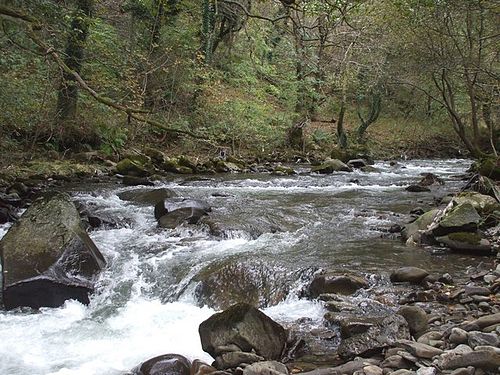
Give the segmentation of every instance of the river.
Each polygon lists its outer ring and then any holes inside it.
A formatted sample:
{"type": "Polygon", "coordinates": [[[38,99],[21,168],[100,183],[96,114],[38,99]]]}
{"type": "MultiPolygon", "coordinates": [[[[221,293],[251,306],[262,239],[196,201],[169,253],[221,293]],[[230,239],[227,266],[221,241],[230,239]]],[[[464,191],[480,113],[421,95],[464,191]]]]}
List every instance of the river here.
{"type": "MultiPolygon", "coordinates": [[[[374,165],[381,173],[352,172],[329,175],[300,174],[296,176],[282,177],[263,174],[178,177],[156,184],[174,191],[180,196],[206,200],[212,207],[211,217],[227,229],[221,239],[200,228],[187,226],[173,230],[157,229],[152,206],[122,200],[117,195],[124,191],[138,189],[119,185],[67,186],[76,200],[99,212],[118,218],[123,225],[119,228],[94,230],[91,236],[107,260],[108,266],[101,276],[97,290],[88,307],[72,300],[59,308],[46,308],[38,311],[0,311],[0,373],[13,375],[58,374],[106,375],[121,374],[143,361],[159,354],[174,353],[210,361],[210,356],[202,351],[197,330],[200,323],[214,313],[214,309],[202,305],[197,298],[195,275],[207,266],[230,260],[262,263],[281,274],[294,275],[305,269],[352,270],[364,273],[376,283],[386,283],[388,273],[397,266],[412,265],[441,273],[462,274],[471,258],[424,249],[408,247],[397,240],[384,237],[384,230],[409,218],[408,212],[417,206],[428,209],[435,199],[457,190],[463,183],[458,176],[468,168],[470,163],[465,160],[415,160],[402,162],[394,167],[383,161],[374,165]],[[444,186],[434,187],[431,193],[408,193],[404,187],[417,181],[422,172],[433,172],[447,181],[444,186]]],[[[291,279],[287,297],[277,305],[264,308],[266,313],[286,326],[303,317],[308,317],[313,325],[320,325],[325,311],[321,303],[300,298],[300,292],[308,280],[298,276],[291,279]]],[[[8,226],[0,226],[0,237],[5,234],[8,226]]],[[[307,167],[298,167],[298,171],[306,171],[307,167]]]]}

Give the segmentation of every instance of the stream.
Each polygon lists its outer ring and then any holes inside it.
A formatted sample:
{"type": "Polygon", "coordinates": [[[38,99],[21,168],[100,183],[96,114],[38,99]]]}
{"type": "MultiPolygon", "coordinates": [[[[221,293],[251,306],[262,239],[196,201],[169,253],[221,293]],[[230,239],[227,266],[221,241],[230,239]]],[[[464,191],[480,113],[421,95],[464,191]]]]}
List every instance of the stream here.
{"type": "MultiPolygon", "coordinates": [[[[212,357],[202,351],[197,326],[216,311],[200,302],[197,274],[208,267],[227,262],[264,265],[272,274],[267,279],[286,284],[286,296],[274,306],[263,306],[264,312],[287,327],[306,316],[312,327],[321,327],[325,309],[321,303],[300,297],[314,270],[361,271],[373,284],[384,285],[391,295],[388,273],[396,267],[410,265],[459,277],[474,258],[428,249],[410,247],[385,235],[385,231],[393,224],[406,222],[413,207],[430,208],[434,200],[459,189],[465,183],[458,177],[470,166],[468,160],[414,160],[401,162],[396,167],[380,161],[375,166],[381,173],[352,172],[327,175],[302,174],[283,177],[260,174],[244,174],[184,177],[177,177],[156,184],[155,188],[168,188],[180,196],[205,200],[212,206],[211,218],[225,229],[216,237],[204,227],[187,225],[172,230],[157,228],[152,205],[119,199],[120,193],[147,189],[113,184],[64,187],[77,201],[97,212],[116,218],[122,224],[117,228],[104,228],[92,231],[90,235],[108,262],[88,307],[71,300],[59,308],[44,308],[37,312],[26,310],[0,311],[0,373],[14,375],[58,374],[112,375],[125,373],[143,361],[160,354],[175,353],[212,362],[212,357]],[[423,172],[432,172],[445,180],[445,185],[433,187],[431,193],[410,193],[403,190],[408,184],[417,182],[423,172]]],[[[7,232],[9,226],[0,226],[0,238],[7,232]]],[[[309,168],[296,166],[298,172],[306,172],[309,168]]]]}

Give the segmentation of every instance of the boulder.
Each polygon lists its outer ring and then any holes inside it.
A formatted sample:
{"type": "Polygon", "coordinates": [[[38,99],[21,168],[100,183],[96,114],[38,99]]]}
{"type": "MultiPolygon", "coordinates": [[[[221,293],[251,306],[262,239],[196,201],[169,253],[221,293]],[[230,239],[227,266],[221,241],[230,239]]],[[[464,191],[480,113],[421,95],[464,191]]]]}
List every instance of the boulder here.
{"type": "Polygon", "coordinates": [[[179,166],[188,168],[193,172],[197,172],[198,168],[196,163],[186,156],[182,155],[178,157],[179,166]]]}
{"type": "Polygon", "coordinates": [[[500,180],[500,164],[498,158],[485,158],[477,162],[477,169],[481,175],[489,178],[495,181],[500,180]]]}
{"type": "Polygon", "coordinates": [[[167,354],[155,357],[146,361],[133,370],[133,375],[190,375],[191,365],[190,361],[181,355],[173,354],[167,354]]]}
{"type": "Polygon", "coordinates": [[[130,186],[138,186],[142,185],[145,186],[152,186],[155,184],[149,180],[149,179],[145,177],[141,177],[125,175],[122,180],[123,185],[130,186]]]}
{"type": "Polygon", "coordinates": [[[457,205],[467,203],[472,205],[480,215],[487,215],[499,210],[500,210],[500,203],[494,198],[492,196],[481,194],[477,192],[462,192],[452,199],[457,205]]]}
{"type": "Polygon", "coordinates": [[[216,160],[214,163],[216,172],[221,173],[237,173],[242,172],[242,168],[240,166],[235,163],[227,161],[221,160],[216,160]]]}
{"type": "Polygon", "coordinates": [[[426,271],[417,267],[401,267],[391,273],[390,278],[391,282],[408,282],[418,284],[426,277],[430,274],[426,271]]]}
{"type": "Polygon", "coordinates": [[[352,172],[352,168],[347,165],[341,161],[337,159],[326,159],[321,165],[313,167],[311,170],[313,173],[330,174],[334,172],[352,172]]]}
{"type": "Polygon", "coordinates": [[[422,173],[421,175],[423,176],[421,180],[418,183],[418,185],[423,186],[430,186],[435,184],[444,185],[444,181],[439,177],[432,173],[422,173]]]}
{"type": "Polygon", "coordinates": [[[260,261],[232,258],[222,262],[216,262],[203,269],[195,276],[194,281],[199,282],[194,292],[200,304],[217,309],[225,309],[236,303],[245,302],[260,307],[273,306],[284,300],[288,295],[291,283],[294,281],[286,271],[260,261]]]}
{"type": "MultiPolygon", "coordinates": [[[[481,219],[481,218],[471,203],[463,203],[446,209],[443,215],[436,224],[431,227],[430,230],[434,236],[439,237],[456,232],[475,232],[481,219]]],[[[452,201],[451,205],[453,205],[452,201]]]]}
{"type": "Polygon", "coordinates": [[[200,360],[196,359],[192,362],[190,375],[207,375],[216,371],[217,371],[217,369],[200,360]]]}
{"type": "Polygon", "coordinates": [[[487,350],[477,350],[479,351],[457,352],[450,352],[440,358],[438,363],[441,369],[448,370],[471,366],[482,369],[496,371],[500,365],[500,354],[487,350]]]}
{"type": "Polygon", "coordinates": [[[156,189],[140,189],[130,190],[118,193],[118,197],[122,200],[142,204],[149,204],[154,205],[169,198],[177,197],[177,195],[174,191],[164,188],[160,188],[156,189]]]}
{"type": "Polygon", "coordinates": [[[165,162],[166,158],[164,153],[157,149],[150,147],[145,147],[143,151],[144,155],[148,156],[155,165],[160,166],[165,162]]]}
{"type": "Polygon", "coordinates": [[[266,315],[254,307],[248,304],[242,303],[234,305],[228,309],[213,315],[199,325],[199,332],[203,350],[215,358],[227,351],[228,345],[240,349],[232,351],[254,352],[268,360],[279,360],[285,347],[287,336],[285,329],[266,315]]]}
{"type": "Polygon", "coordinates": [[[328,274],[318,275],[314,278],[309,287],[309,294],[312,298],[316,298],[320,295],[333,293],[334,294],[349,295],[353,294],[358,290],[362,288],[367,288],[369,284],[363,277],[355,275],[344,274],[342,275],[327,273],[328,274]]]}
{"type": "Polygon", "coordinates": [[[338,348],[338,354],[343,358],[352,358],[361,355],[368,355],[375,352],[379,352],[386,347],[393,345],[399,340],[411,338],[406,320],[401,315],[393,314],[381,319],[365,332],[355,335],[343,340],[338,348]]]}
{"type": "Polygon", "coordinates": [[[434,357],[443,353],[443,350],[434,347],[426,344],[421,343],[408,340],[400,340],[397,344],[398,346],[402,347],[411,354],[418,358],[432,359],[434,357]]]}
{"type": "Polygon", "coordinates": [[[272,174],[277,175],[294,175],[298,173],[293,169],[293,168],[281,165],[278,165],[273,169],[272,174]]]}
{"type": "Polygon", "coordinates": [[[495,333],[486,333],[478,331],[472,331],[468,333],[468,345],[473,349],[479,346],[487,346],[498,347],[500,343],[500,337],[495,333]]]}
{"type": "Polygon", "coordinates": [[[428,329],[428,317],[426,312],[421,308],[417,306],[404,306],[399,309],[398,313],[405,318],[408,324],[410,332],[413,336],[418,335],[422,333],[428,329]]]}
{"type": "Polygon", "coordinates": [[[163,200],[157,203],[154,208],[154,214],[161,228],[174,229],[185,222],[189,224],[197,224],[203,216],[207,216],[211,209],[211,207],[205,202],[197,200],[182,198],[170,198],[172,199],[163,200]]]}
{"type": "Polygon", "coordinates": [[[424,213],[412,223],[406,224],[402,232],[402,236],[405,241],[413,239],[414,235],[418,233],[419,231],[423,231],[427,229],[431,225],[438,214],[440,210],[434,209],[424,213]]]}
{"type": "Polygon", "coordinates": [[[26,211],[16,224],[12,226],[0,242],[0,252],[2,263],[3,287],[3,302],[7,309],[23,306],[35,308],[61,306],[67,299],[75,299],[85,304],[89,304],[89,295],[93,290],[98,273],[105,265],[104,258],[83,228],[78,211],[68,195],[59,193],[51,193],[37,199],[26,211]]]}
{"type": "Polygon", "coordinates": [[[231,351],[223,353],[215,358],[214,366],[220,370],[224,370],[228,369],[235,368],[243,364],[251,364],[257,362],[264,361],[264,358],[260,356],[253,353],[238,351],[231,351]]]}
{"type": "Polygon", "coordinates": [[[142,163],[138,160],[133,160],[126,158],[117,163],[116,168],[117,173],[124,175],[127,175],[139,177],[146,177],[152,174],[148,169],[146,165],[142,163]]]}

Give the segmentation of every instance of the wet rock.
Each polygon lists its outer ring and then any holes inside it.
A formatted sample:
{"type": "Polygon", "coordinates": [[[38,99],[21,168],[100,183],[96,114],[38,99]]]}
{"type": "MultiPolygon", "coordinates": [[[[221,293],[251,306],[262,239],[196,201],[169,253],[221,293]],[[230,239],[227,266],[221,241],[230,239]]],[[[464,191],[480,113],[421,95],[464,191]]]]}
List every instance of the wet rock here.
{"type": "Polygon", "coordinates": [[[359,169],[363,167],[366,167],[367,165],[366,161],[362,159],[352,159],[347,162],[347,165],[352,168],[359,169]]]}
{"type": "Polygon", "coordinates": [[[421,308],[417,306],[404,306],[399,309],[398,314],[402,315],[406,320],[408,324],[410,332],[413,336],[418,335],[422,333],[428,329],[428,317],[426,312],[421,308]]]}
{"type": "Polygon", "coordinates": [[[321,165],[313,167],[310,172],[317,173],[326,174],[330,174],[334,172],[352,172],[352,168],[348,166],[348,165],[337,159],[326,159],[321,165]]]}
{"type": "Polygon", "coordinates": [[[105,266],[104,258],[83,228],[78,211],[68,195],[57,193],[44,195],[33,203],[16,224],[12,226],[0,242],[0,252],[2,261],[3,283],[3,303],[8,310],[23,305],[34,308],[44,307],[58,307],[68,299],[74,299],[87,304],[99,271],[105,266]]]}
{"type": "Polygon", "coordinates": [[[185,222],[189,224],[197,224],[203,216],[207,216],[211,209],[209,205],[205,202],[197,200],[178,198],[180,199],[173,198],[165,201],[161,201],[156,204],[154,208],[154,214],[161,228],[174,229],[185,222]]]}
{"type": "Polygon", "coordinates": [[[481,218],[473,206],[468,203],[463,203],[446,210],[444,214],[440,219],[437,224],[430,229],[435,237],[445,236],[451,233],[460,232],[476,232],[478,225],[481,220],[481,218]]]}
{"type": "Polygon", "coordinates": [[[495,333],[485,333],[478,331],[470,331],[468,334],[468,345],[473,349],[479,346],[492,346],[494,347],[499,346],[500,342],[499,336],[495,333]]]}
{"type": "Polygon", "coordinates": [[[281,165],[278,165],[273,169],[272,174],[277,175],[294,175],[298,173],[293,169],[293,168],[281,165]]]}
{"type": "Polygon", "coordinates": [[[370,165],[368,165],[360,168],[361,171],[367,173],[380,173],[380,170],[377,168],[370,165]]]}
{"type": "Polygon", "coordinates": [[[307,372],[301,373],[301,375],[330,375],[345,374],[350,375],[356,372],[361,370],[365,367],[372,365],[377,365],[381,362],[379,360],[372,358],[358,358],[348,362],[339,366],[334,367],[330,368],[319,368],[315,370],[307,372]]]}
{"type": "Polygon", "coordinates": [[[144,155],[148,156],[155,165],[160,166],[165,162],[166,158],[165,154],[159,150],[151,147],[145,147],[143,151],[144,155]]]}
{"type": "Polygon", "coordinates": [[[149,179],[145,177],[129,176],[123,176],[122,181],[123,185],[130,186],[152,186],[155,184],[149,180],[149,179]]]}
{"type": "Polygon", "coordinates": [[[338,349],[338,354],[344,358],[350,358],[364,354],[369,354],[373,352],[379,352],[385,347],[392,345],[402,339],[409,339],[410,336],[408,326],[405,319],[399,315],[390,315],[371,326],[366,332],[352,336],[342,341],[338,349]]]}
{"type": "Polygon", "coordinates": [[[463,344],[467,342],[468,338],[468,332],[464,330],[457,327],[453,327],[451,331],[450,335],[448,339],[451,343],[456,344],[463,344]]]}
{"type": "Polygon", "coordinates": [[[423,186],[429,186],[437,184],[442,185],[444,185],[444,181],[439,177],[436,175],[432,173],[422,173],[421,175],[423,176],[421,180],[418,183],[418,185],[423,186]]]}
{"type": "Polygon", "coordinates": [[[222,160],[219,160],[215,161],[215,168],[216,172],[221,173],[237,173],[242,172],[242,167],[241,167],[235,163],[227,161],[222,160]]]}
{"type": "Polygon", "coordinates": [[[462,353],[453,352],[449,352],[445,355],[441,356],[438,363],[441,368],[446,370],[466,367],[470,366],[477,368],[488,370],[497,370],[500,365],[500,354],[490,351],[471,351],[462,353]]]}
{"type": "Polygon", "coordinates": [[[150,359],[143,363],[133,370],[133,375],[190,375],[191,365],[190,361],[184,357],[180,355],[174,354],[166,354],[150,359]]]}
{"type": "Polygon", "coordinates": [[[198,170],[197,163],[192,160],[188,157],[184,155],[182,155],[178,157],[178,162],[181,167],[183,167],[188,168],[191,172],[192,173],[196,173],[198,170]]]}
{"type": "Polygon", "coordinates": [[[389,279],[393,282],[408,282],[418,284],[426,277],[430,274],[421,268],[413,267],[402,267],[392,272],[389,279]]]}
{"type": "Polygon", "coordinates": [[[255,353],[269,360],[276,360],[280,358],[286,344],[287,334],[283,327],[254,307],[246,303],[237,304],[222,312],[215,314],[205,321],[200,324],[199,331],[203,350],[210,354],[214,358],[225,353],[224,348],[231,344],[237,347],[240,351],[249,352],[255,351],[255,353]]]}
{"type": "Polygon", "coordinates": [[[422,358],[431,359],[434,357],[443,353],[443,350],[424,344],[407,340],[400,340],[397,344],[402,347],[410,353],[418,358],[422,358]]]}
{"type": "Polygon", "coordinates": [[[245,367],[243,371],[243,375],[276,375],[281,374],[288,375],[289,371],[285,365],[279,362],[273,361],[265,361],[263,362],[254,363],[250,365],[245,367]]]}
{"type": "Polygon", "coordinates": [[[119,193],[118,196],[121,200],[130,201],[135,203],[144,204],[149,204],[154,205],[169,198],[177,197],[177,195],[174,191],[164,188],[157,189],[142,189],[130,190],[119,193]]]}
{"type": "Polygon", "coordinates": [[[416,373],[418,374],[416,375],[436,375],[437,373],[437,369],[434,367],[422,367],[418,369],[416,373]]]}
{"type": "Polygon", "coordinates": [[[270,265],[259,261],[232,258],[226,261],[214,263],[203,269],[192,280],[199,283],[194,291],[198,301],[202,304],[217,309],[225,309],[238,302],[245,302],[260,307],[273,306],[284,300],[287,296],[291,285],[299,276],[288,272],[274,265],[270,265]]]}
{"type": "Polygon", "coordinates": [[[410,192],[429,192],[431,191],[428,187],[419,185],[417,184],[412,184],[414,185],[410,185],[404,189],[407,191],[410,192]]]}
{"type": "Polygon", "coordinates": [[[309,287],[309,295],[314,298],[316,298],[320,295],[330,293],[344,295],[349,295],[353,294],[359,289],[368,287],[368,282],[363,277],[356,275],[352,275],[346,274],[342,275],[327,273],[328,274],[318,275],[314,278],[309,287]]]}
{"type": "Polygon", "coordinates": [[[223,353],[215,358],[214,364],[217,369],[222,370],[233,368],[235,368],[243,364],[251,364],[257,362],[264,361],[264,358],[260,356],[253,353],[238,351],[229,352],[223,353]]]}
{"type": "Polygon", "coordinates": [[[17,220],[18,218],[16,211],[14,207],[0,200],[0,224],[3,224],[9,222],[13,222],[17,220]]]}

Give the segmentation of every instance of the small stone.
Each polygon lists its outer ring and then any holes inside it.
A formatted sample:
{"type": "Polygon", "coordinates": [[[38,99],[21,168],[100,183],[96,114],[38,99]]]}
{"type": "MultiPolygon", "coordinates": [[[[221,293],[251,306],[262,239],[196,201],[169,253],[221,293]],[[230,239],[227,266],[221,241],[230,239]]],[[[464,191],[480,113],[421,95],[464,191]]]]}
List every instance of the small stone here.
{"type": "Polygon", "coordinates": [[[403,282],[420,283],[425,277],[429,275],[429,273],[421,268],[413,267],[402,267],[392,272],[389,279],[393,282],[403,282]]]}
{"type": "Polygon", "coordinates": [[[395,354],[397,355],[392,355],[386,358],[380,365],[382,367],[386,367],[398,369],[406,369],[410,368],[410,366],[409,362],[404,359],[401,355],[395,354]]]}
{"type": "Polygon", "coordinates": [[[382,368],[379,367],[374,365],[370,365],[363,368],[363,371],[365,375],[383,375],[383,371],[382,368]]]}
{"type": "Polygon", "coordinates": [[[222,370],[226,369],[235,368],[240,365],[244,363],[245,364],[251,364],[257,362],[263,361],[264,358],[255,354],[251,353],[244,352],[238,351],[233,352],[228,352],[216,357],[214,362],[217,369],[222,369],[222,370]]]}
{"type": "Polygon", "coordinates": [[[417,306],[404,306],[399,309],[398,314],[402,315],[406,320],[408,324],[410,331],[414,336],[428,329],[428,320],[427,313],[421,308],[417,306]]]}
{"type": "Polygon", "coordinates": [[[453,285],[454,283],[454,281],[452,277],[449,273],[444,273],[438,280],[438,281],[448,285],[453,285]]]}
{"type": "Polygon", "coordinates": [[[416,375],[436,375],[437,373],[437,369],[433,367],[422,367],[418,369],[416,373],[418,374],[416,375]]]}
{"type": "Polygon", "coordinates": [[[474,367],[470,366],[466,368],[465,367],[461,368],[459,368],[450,373],[449,375],[474,375],[475,370],[474,367]]]}
{"type": "Polygon", "coordinates": [[[476,295],[487,296],[491,294],[491,290],[490,292],[489,288],[476,286],[475,286],[465,286],[464,288],[464,292],[465,294],[470,296],[472,295],[476,295]]]}
{"type": "Polygon", "coordinates": [[[415,372],[410,370],[404,369],[400,369],[389,373],[391,375],[412,375],[416,374],[415,372]]]}
{"type": "Polygon", "coordinates": [[[449,337],[449,341],[454,344],[462,344],[466,343],[468,338],[468,334],[465,330],[455,327],[451,329],[451,332],[449,337]]]}
{"type": "Polygon", "coordinates": [[[470,347],[474,348],[478,346],[499,346],[500,342],[498,335],[494,333],[485,333],[477,331],[471,331],[468,335],[468,343],[470,347]]]}
{"type": "Polygon", "coordinates": [[[418,342],[420,343],[429,345],[430,341],[432,341],[441,340],[443,336],[443,333],[438,331],[429,331],[420,336],[417,341],[418,342]]]}
{"type": "Polygon", "coordinates": [[[265,361],[261,362],[257,362],[245,367],[243,371],[242,375],[274,375],[283,374],[288,375],[288,371],[287,367],[283,364],[276,361],[265,361]]]}
{"type": "Polygon", "coordinates": [[[397,344],[401,346],[417,357],[422,358],[432,359],[434,356],[442,354],[443,350],[433,347],[429,345],[423,344],[417,342],[413,342],[408,340],[400,340],[397,344]]]}

